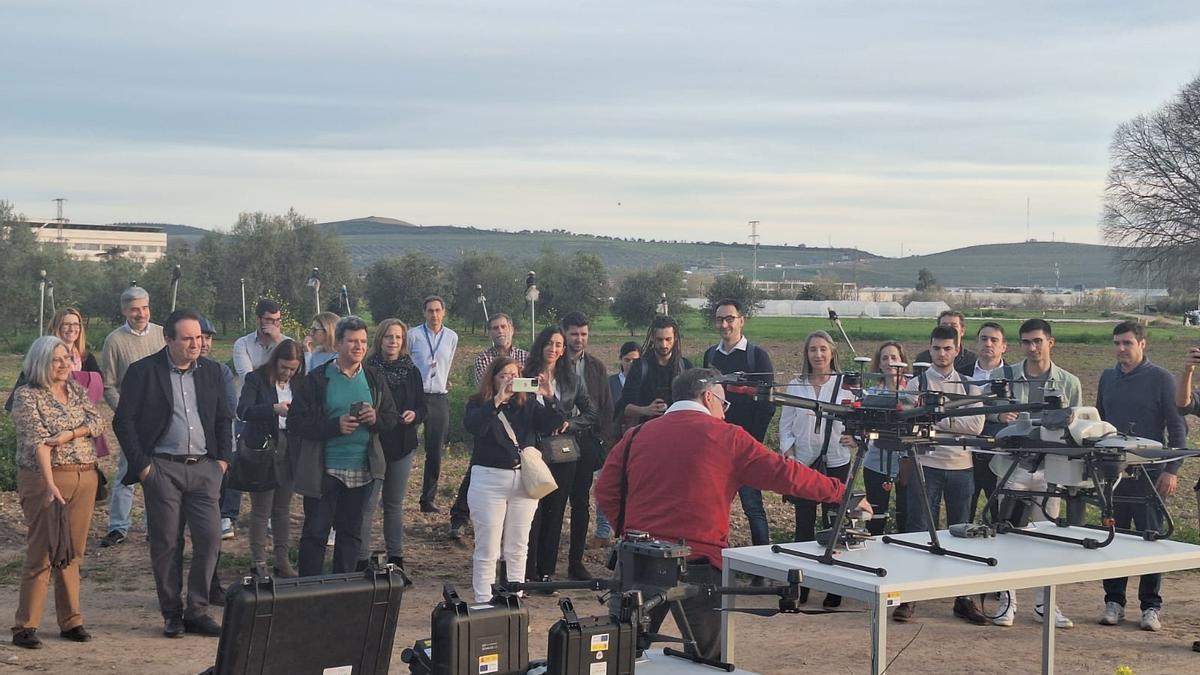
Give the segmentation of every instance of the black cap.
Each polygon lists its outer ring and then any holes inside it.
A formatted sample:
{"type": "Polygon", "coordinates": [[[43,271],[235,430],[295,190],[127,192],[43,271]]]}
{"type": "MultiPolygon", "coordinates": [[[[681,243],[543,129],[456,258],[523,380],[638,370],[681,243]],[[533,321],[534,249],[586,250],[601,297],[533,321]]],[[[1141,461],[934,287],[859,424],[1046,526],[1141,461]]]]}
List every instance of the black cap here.
{"type": "Polygon", "coordinates": [[[215,335],[216,332],[214,324],[205,316],[201,313],[199,322],[202,334],[207,335],[215,335]]]}

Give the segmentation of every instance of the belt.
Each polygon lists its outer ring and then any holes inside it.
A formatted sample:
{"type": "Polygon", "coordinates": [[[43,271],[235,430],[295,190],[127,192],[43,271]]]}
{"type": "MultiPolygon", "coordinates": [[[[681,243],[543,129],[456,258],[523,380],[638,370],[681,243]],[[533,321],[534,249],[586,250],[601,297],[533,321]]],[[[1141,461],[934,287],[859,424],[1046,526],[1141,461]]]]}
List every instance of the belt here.
{"type": "Polygon", "coordinates": [[[96,467],[96,463],[71,464],[58,465],[52,467],[52,472],[77,472],[82,473],[94,470],[96,467]]]}
{"type": "Polygon", "coordinates": [[[165,453],[154,453],[152,457],[182,464],[189,465],[198,463],[209,459],[208,455],[181,455],[165,453]]]}

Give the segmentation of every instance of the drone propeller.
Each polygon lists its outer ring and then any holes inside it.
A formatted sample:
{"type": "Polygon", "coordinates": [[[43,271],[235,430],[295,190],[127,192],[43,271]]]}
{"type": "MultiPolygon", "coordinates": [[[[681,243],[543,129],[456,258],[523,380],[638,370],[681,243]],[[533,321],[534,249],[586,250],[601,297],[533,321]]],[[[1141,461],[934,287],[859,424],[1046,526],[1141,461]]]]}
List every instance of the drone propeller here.
{"type": "Polygon", "coordinates": [[[1155,461],[1169,461],[1191,457],[1200,456],[1200,450],[1192,449],[1137,449],[1135,450],[1127,450],[1128,454],[1133,454],[1143,458],[1155,461]]]}

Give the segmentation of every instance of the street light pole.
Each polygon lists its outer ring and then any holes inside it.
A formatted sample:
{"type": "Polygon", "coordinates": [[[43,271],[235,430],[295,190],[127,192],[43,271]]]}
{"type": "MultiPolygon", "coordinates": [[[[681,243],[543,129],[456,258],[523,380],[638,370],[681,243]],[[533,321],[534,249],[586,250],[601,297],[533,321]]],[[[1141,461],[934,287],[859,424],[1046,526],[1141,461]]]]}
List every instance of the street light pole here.
{"type": "Polygon", "coordinates": [[[40,295],[39,316],[39,336],[44,335],[45,315],[44,317],[47,278],[47,274],[46,270],[39,270],[39,291],[40,295]]]}
{"type": "Polygon", "coordinates": [[[242,329],[245,330],[247,325],[245,291],[245,282],[244,278],[240,278],[240,279],[242,314],[242,329]]]}

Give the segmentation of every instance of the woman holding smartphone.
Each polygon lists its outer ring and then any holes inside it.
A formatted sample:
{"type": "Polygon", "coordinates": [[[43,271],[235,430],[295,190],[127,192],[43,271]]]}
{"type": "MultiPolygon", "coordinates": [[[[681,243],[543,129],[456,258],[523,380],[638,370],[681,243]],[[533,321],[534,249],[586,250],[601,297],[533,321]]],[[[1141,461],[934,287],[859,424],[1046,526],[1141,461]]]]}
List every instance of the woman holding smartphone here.
{"type": "MultiPolygon", "coordinates": [[[[554,405],[564,421],[559,428],[541,436],[560,435],[574,435],[589,429],[597,422],[596,412],[581,380],[567,359],[562,358],[565,350],[565,335],[559,326],[548,326],[539,333],[531,348],[524,372],[525,376],[538,379],[539,389],[537,396],[547,406],[554,405]]],[[[547,463],[559,488],[541,499],[531,527],[526,578],[531,581],[551,581],[555,575],[565,511],[579,462],[577,452],[572,461],[547,463]]],[[[582,580],[591,579],[580,561],[569,571],[571,579],[582,580]]]]}
{"type": "Polygon", "coordinates": [[[520,582],[524,577],[530,528],[539,501],[528,496],[521,482],[520,449],[535,444],[538,433],[550,433],[562,427],[563,419],[549,397],[550,406],[540,402],[538,396],[513,391],[513,381],[521,374],[517,362],[501,356],[491,363],[480,380],[478,390],[467,402],[463,425],[473,437],[470,485],[467,498],[476,539],[472,563],[472,582],[475,602],[487,602],[491,599],[497,561],[503,556],[509,581],[520,582]]]}

